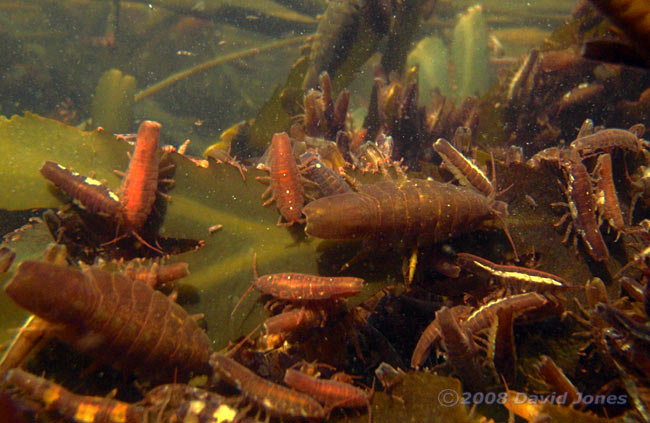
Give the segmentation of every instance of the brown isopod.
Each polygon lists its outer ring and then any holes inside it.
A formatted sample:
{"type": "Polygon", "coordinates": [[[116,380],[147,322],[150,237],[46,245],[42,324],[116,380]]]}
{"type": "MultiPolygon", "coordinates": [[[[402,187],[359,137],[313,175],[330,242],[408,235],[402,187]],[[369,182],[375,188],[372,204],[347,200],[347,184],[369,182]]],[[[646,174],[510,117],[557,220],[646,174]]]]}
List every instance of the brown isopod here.
{"type": "Polygon", "coordinates": [[[507,212],[505,203],[491,199],[472,189],[438,182],[431,180],[413,179],[399,182],[384,181],[374,184],[360,186],[359,191],[321,198],[308,204],[303,210],[307,220],[306,232],[310,235],[326,239],[340,239],[383,238],[396,235],[411,242],[420,241],[428,241],[439,242],[470,231],[486,220],[495,218],[502,219],[507,212]]]}
{"type": "Polygon", "coordinates": [[[85,177],[76,172],[71,171],[59,164],[47,160],[40,169],[40,173],[65,193],[72,198],[73,202],[90,213],[102,215],[109,217],[118,218],[122,216],[122,207],[119,197],[98,181],[89,177],[85,177]]]}
{"type": "Polygon", "coordinates": [[[441,157],[446,165],[462,186],[466,186],[473,187],[484,195],[489,198],[494,198],[495,194],[495,190],[492,183],[482,170],[468,159],[460,152],[454,148],[451,144],[441,137],[433,144],[433,148],[441,157]]]}
{"type": "Polygon", "coordinates": [[[241,364],[230,358],[218,353],[213,353],[210,358],[210,364],[217,375],[238,388],[244,396],[263,408],[270,414],[275,416],[300,417],[314,419],[323,419],[327,413],[319,403],[310,396],[271,382],[259,376],[241,364]]]}
{"type": "Polygon", "coordinates": [[[14,276],[4,289],[8,296],[21,306],[50,323],[61,327],[56,336],[103,362],[134,370],[138,374],[154,374],[161,379],[170,378],[185,379],[192,373],[205,373],[209,371],[208,360],[211,349],[210,340],[192,317],[181,307],[159,292],[138,281],[131,280],[119,273],[109,273],[96,268],[89,268],[84,272],[67,267],[38,261],[24,261],[18,267],[14,276]]]}
{"type": "Polygon", "coordinates": [[[615,149],[620,149],[630,151],[637,153],[648,143],[641,138],[645,132],[645,128],[643,124],[636,124],[628,130],[614,128],[606,129],[578,138],[571,143],[571,147],[579,151],[582,156],[588,156],[600,151],[611,152],[615,149]]]}
{"type": "Polygon", "coordinates": [[[281,215],[278,221],[278,226],[289,226],[295,223],[303,223],[302,210],[304,203],[304,192],[298,167],[293,156],[290,138],[285,132],[274,134],[272,141],[270,153],[270,177],[263,178],[259,177],[256,179],[261,180],[270,179],[270,187],[261,195],[264,199],[269,193],[272,196],[264,203],[264,207],[275,200],[281,215]],[[282,222],[283,217],[286,222],[282,222]]]}
{"type": "Polygon", "coordinates": [[[159,161],[157,153],[161,124],[151,121],[143,121],[139,127],[135,149],[120,190],[123,209],[123,215],[124,223],[127,229],[136,232],[141,229],[150,213],[155,200],[158,185],[159,161]]]}
{"type": "MultiPolygon", "coordinates": [[[[571,149],[570,157],[563,161],[562,166],[567,182],[567,187],[563,190],[568,203],[553,203],[552,206],[559,204],[568,206],[569,210],[554,226],[561,226],[569,216],[572,220],[568,226],[562,243],[567,242],[573,228],[576,230],[583,242],[584,247],[593,259],[600,262],[605,261],[609,258],[609,252],[599,229],[599,225],[595,213],[597,207],[591,183],[591,178],[576,149],[571,149]]],[[[577,236],[574,241],[574,246],[577,247],[577,236]]]]}
{"type": "Polygon", "coordinates": [[[598,207],[601,215],[608,223],[613,228],[617,231],[617,239],[625,228],[625,225],[613,180],[611,154],[603,154],[598,156],[596,167],[594,171],[598,176],[597,182],[596,201],[598,207]]]}
{"type": "Polygon", "coordinates": [[[143,423],[148,421],[147,408],[138,404],[130,404],[120,401],[104,397],[77,395],[69,391],[62,386],[53,382],[18,369],[13,369],[8,371],[4,379],[3,384],[11,385],[21,393],[21,395],[32,401],[42,404],[47,411],[53,411],[68,421],[90,423],[111,423],[118,422],[143,423]]]}
{"type": "Polygon", "coordinates": [[[295,273],[278,273],[259,276],[256,265],[256,255],[254,255],[254,279],[251,285],[242,296],[233,310],[232,315],[251,290],[255,288],[265,294],[270,295],[277,299],[291,301],[314,301],[331,300],[356,295],[363,289],[364,280],[356,277],[332,277],[295,273]]]}
{"type": "Polygon", "coordinates": [[[368,393],[350,384],[333,380],[322,379],[308,375],[300,371],[291,368],[286,370],[284,378],[284,382],[292,388],[310,395],[329,408],[341,407],[348,408],[352,408],[367,407],[369,415],[368,418],[370,423],[372,420],[372,409],[370,403],[370,399],[373,393],[368,393]]]}

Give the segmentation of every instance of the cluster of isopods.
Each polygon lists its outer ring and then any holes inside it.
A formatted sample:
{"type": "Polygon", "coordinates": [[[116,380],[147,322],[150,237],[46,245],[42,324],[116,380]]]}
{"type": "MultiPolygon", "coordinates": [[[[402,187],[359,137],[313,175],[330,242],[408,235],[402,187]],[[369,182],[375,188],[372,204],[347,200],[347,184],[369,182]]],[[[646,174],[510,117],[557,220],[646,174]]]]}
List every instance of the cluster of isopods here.
{"type": "MultiPolygon", "coordinates": [[[[492,179],[487,177],[483,169],[457,149],[471,129],[460,127],[451,143],[440,137],[428,150],[456,180],[458,184],[406,177],[401,163],[393,161],[393,140],[388,134],[399,132],[399,125],[380,131],[365,143],[368,132],[347,130],[349,93],[333,99],[328,75],[320,76],[320,88],[306,93],[303,124],[273,136],[264,165],[269,171],[265,205],[275,202],[280,215],[278,226],[304,225],[307,235],[323,239],[363,240],[362,250],[344,268],[397,239],[411,254],[404,257],[403,272],[406,294],[383,292],[350,311],[344,299],[362,292],[364,280],[356,277],[329,277],[292,273],[256,274],[251,287],[272,298],[269,308],[274,315],[264,322],[265,334],[251,342],[252,334],[226,354],[215,352],[197,319],[158,290],[187,275],[186,264],[168,266],[158,262],[144,268],[130,266],[115,274],[94,266],[80,270],[67,266],[61,252],[48,252],[44,261],[23,261],[4,290],[18,304],[33,313],[0,362],[0,375],[15,397],[29,401],[36,413],[49,413],[78,422],[111,423],[121,422],[236,421],[254,409],[276,418],[326,419],[334,408],[366,408],[370,420],[372,391],[357,388],[346,377],[318,378],[319,370],[302,364],[292,355],[291,364],[281,366],[281,382],[262,377],[248,366],[240,345],[282,352],[300,341],[299,334],[312,328],[331,329],[342,321],[348,332],[374,339],[382,360],[406,369],[397,350],[378,329],[380,304],[411,301],[432,317],[409,354],[411,367],[419,370],[429,364],[460,377],[465,390],[485,390],[495,383],[517,381],[515,326],[564,315],[568,292],[583,289],[556,275],[531,267],[497,263],[469,253],[440,253],[435,268],[450,279],[468,278],[486,282],[461,300],[425,301],[409,296],[416,269],[419,248],[442,243],[481,228],[484,221],[499,221],[512,246],[514,261],[520,257],[507,225],[508,209],[492,179]],[[19,369],[33,350],[53,336],[98,360],[158,382],[187,382],[193,374],[210,376],[204,390],[182,383],[155,386],[137,403],[77,395],[58,385],[19,369]],[[344,173],[345,167],[382,172],[384,181],[362,185],[344,173]],[[237,389],[245,406],[235,403],[217,380],[237,389]]],[[[648,318],[650,274],[647,224],[632,225],[634,204],[648,195],[648,167],[641,166],[631,181],[632,191],[627,226],[617,199],[611,157],[628,151],[648,157],[641,124],[629,129],[595,129],[588,121],[569,148],[542,150],[529,161],[532,167],[550,163],[564,174],[568,212],[557,225],[571,218],[565,241],[574,227],[588,255],[596,262],[608,261],[609,252],[599,226],[602,218],[619,234],[637,239],[641,250],[624,270],[638,272],[624,280],[634,304],[609,304],[608,297],[595,296],[584,316],[572,316],[602,335],[593,345],[625,375],[625,389],[648,381],[629,374],[647,369],[634,364],[634,359],[648,359],[648,329],[638,321],[648,318]]],[[[161,252],[155,237],[142,236],[153,210],[159,186],[162,182],[158,144],[159,124],[145,120],[138,131],[135,150],[119,193],[110,192],[101,182],[79,175],[54,162],[45,162],[40,172],[90,215],[99,216],[114,225],[116,238],[131,236],[151,250],[161,252]]],[[[401,97],[379,83],[379,109],[386,111],[393,100],[400,104],[395,116],[411,116],[412,87],[401,97]]],[[[575,394],[563,373],[549,357],[540,364],[540,373],[549,386],[575,394]]],[[[360,339],[352,339],[358,359],[365,361],[360,339]]],[[[513,85],[513,100],[527,93],[513,85]]],[[[586,294],[599,289],[596,281],[589,283],[586,294]]],[[[633,406],[644,415],[642,398],[633,406]]]]}

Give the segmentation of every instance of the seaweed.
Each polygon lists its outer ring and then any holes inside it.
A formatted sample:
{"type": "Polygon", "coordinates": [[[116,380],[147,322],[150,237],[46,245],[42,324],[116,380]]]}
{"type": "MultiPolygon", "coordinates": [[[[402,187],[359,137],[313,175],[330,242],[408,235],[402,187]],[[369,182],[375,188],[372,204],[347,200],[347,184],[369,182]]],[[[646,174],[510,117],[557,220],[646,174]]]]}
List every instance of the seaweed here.
{"type": "MultiPolygon", "coordinates": [[[[216,347],[223,347],[230,340],[247,333],[261,323],[265,316],[260,305],[253,305],[254,296],[247,300],[234,321],[230,317],[231,310],[252,279],[253,253],[257,254],[261,273],[288,271],[317,274],[323,271],[334,272],[334,266],[319,261],[321,241],[305,239],[301,233],[276,226],[277,210],[263,207],[260,198],[266,186],[256,181],[254,177],[265,175],[262,171],[250,170],[247,180],[243,181],[238,169],[229,165],[212,162],[208,168],[200,167],[186,157],[173,152],[168,158],[176,166],[174,187],[159,234],[169,239],[205,240],[203,247],[174,256],[170,262],[188,262],[191,274],[182,282],[200,290],[201,302],[187,306],[189,310],[204,313],[210,336],[216,347]],[[209,228],[216,224],[224,225],[221,231],[210,235],[209,228]]],[[[57,208],[67,203],[37,172],[43,161],[52,160],[72,167],[81,174],[95,173],[97,179],[106,179],[109,187],[118,188],[119,180],[112,170],[126,168],[128,145],[103,132],[83,132],[58,122],[27,113],[25,117],[15,116],[11,119],[0,123],[0,140],[9,152],[4,157],[3,189],[0,194],[0,208],[11,210],[38,208],[57,208]]],[[[23,237],[38,234],[37,240],[17,244],[8,242],[18,253],[17,262],[26,258],[26,251],[42,251],[52,239],[43,235],[45,224],[39,223],[25,230],[23,237]]],[[[367,289],[357,302],[383,287],[385,275],[379,274],[367,284],[367,289]]]]}
{"type": "MultiPolygon", "coordinates": [[[[460,381],[454,378],[444,377],[422,372],[409,372],[402,381],[390,393],[382,392],[376,392],[373,397],[371,403],[374,423],[405,421],[430,421],[433,415],[436,422],[445,423],[468,423],[473,421],[464,405],[460,402],[462,393],[460,381]]],[[[348,418],[348,422],[359,423],[367,422],[367,416],[362,415],[348,418]]]]}
{"type": "MultiPolygon", "coordinates": [[[[292,121],[292,117],[299,114],[299,105],[302,101],[303,93],[301,86],[309,65],[309,57],[303,56],[293,65],[288,75],[284,85],[276,87],[271,97],[260,107],[250,131],[249,148],[252,150],[245,153],[249,154],[262,153],[269,144],[271,138],[274,133],[286,130],[290,125],[292,121]]],[[[233,154],[238,154],[238,151],[233,151],[233,154]]]]}

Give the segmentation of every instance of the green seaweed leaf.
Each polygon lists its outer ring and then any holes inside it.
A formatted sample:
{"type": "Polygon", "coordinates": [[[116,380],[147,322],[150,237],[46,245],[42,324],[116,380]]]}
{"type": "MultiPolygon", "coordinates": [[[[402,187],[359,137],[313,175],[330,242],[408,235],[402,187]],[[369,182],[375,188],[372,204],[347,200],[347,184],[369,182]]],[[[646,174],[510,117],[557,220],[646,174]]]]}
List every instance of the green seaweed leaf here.
{"type": "MultiPolygon", "coordinates": [[[[460,403],[462,392],[461,384],[458,379],[439,376],[422,372],[409,372],[401,383],[396,386],[391,395],[384,392],[376,392],[371,400],[373,422],[378,423],[387,422],[419,422],[434,421],[440,423],[468,423],[472,421],[464,405],[460,403]]],[[[368,421],[366,413],[347,420],[351,422],[363,423],[368,421]]]]}
{"type": "Polygon", "coordinates": [[[62,197],[53,195],[49,183],[40,175],[39,170],[45,160],[50,160],[71,168],[84,175],[90,175],[93,171],[97,179],[105,179],[112,188],[119,186],[119,178],[112,173],[113,169],[124,169],[129,162],[126,153],[129,149],[127,144],[116,141],[112,135],[102,131],[83,132],[59,122],[26,112],[24,117],[15,116],[8,120],[0,121],[0,140],[4,149],[0,164],[3,170],[0,176],[0,208],[8,210],[23,210],[33,208],[47,208],[62,206],[62,197]]]}
{"type": "MultiPolygon", "coordinates": [[[[204,247],[172,257],[169,262],[183,261],[188,263],[191,274],[181,282],[197,289],[201,301],[186,307],[192,312],[205,314],[209,333],[216,348],[222,348],[230,340],[247,333],[262,322],[265,316],[256,293],[246,299],[233,320],[231,311],[253,278],[253,254],[257,254],[260,273],[295,272],[318,274],[322,271],[334,276],[333,266],[323,265],[319,248],[323,241],[306,239],[300,227],[289,228],[277,227],[278,213],[274,207],[262,207],[261,195],[267,186],[255,180],[255,176],[266,176],[265,172],[250,169],[245,182],[235,167],[211,162],[208,168],[198,166],[185,156],[173,153],[168,157],[175,166],[175,183],[160,232],[163,237],[205,240],[204,247]],[[211,235],[208,228],[216,224],[223,224],[223,229],[211,235]]],[[[113,174],[113,169],[126,169],[128,145],[103,132],[83,132],[55,121],[29,114],[0,123],[0,140],[8,151],[4,156],[3,191],[0,197],[0,208],[15,210],[61,206],[64,200],[37,171],[45,160],[52,160],[73,168],[82,174],[95,173],[98,179],[106,178],[108,186],[115,189],[119,186],[119,178],[113,174]]],[[[30,250],[42,251],[51,239],[41,236],[37,242],[9,245],[20,251],[18,261],[30,250]]],[[[384,286],[385,274],[371,277],[382,283],[369,283],[369,289],[353,305],[384,286]]],[[[45,231],[43,223],[25,231],[45,231]]]]}
{"type": "Polygon", "coordinates": [[[288,130],[292,122],[292,117],[300,113],[298,106],[302,104],[302,98],[303,94],[302,85],[303,80],[310,62],[308,57],[303,56],[293,65],[283,86],[277,86],[272,95],[259,110],[250,131],[250,141],[251,147],[261,153],[270,143],[273,133],[288,130]]]}

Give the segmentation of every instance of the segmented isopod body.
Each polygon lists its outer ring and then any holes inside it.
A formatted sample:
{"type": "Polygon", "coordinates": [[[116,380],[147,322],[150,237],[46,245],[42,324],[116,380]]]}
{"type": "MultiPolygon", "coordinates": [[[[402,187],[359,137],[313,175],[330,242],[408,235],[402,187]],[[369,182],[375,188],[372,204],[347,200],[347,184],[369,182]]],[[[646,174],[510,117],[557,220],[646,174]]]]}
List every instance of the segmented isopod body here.
{"type": "Polygon", "coordinates": [[[444,139],[440,137],[433,145],[434,150],[440,155],[446,165],[462,186],[469,186],[476,189],[488,198],[494,198],[495,194],[494,188],[491,182],[480,168],[474,164],[448,142],[444,139]]]}
{"type": "Polygon", "coordinates": [[[643,148],[643,142],[640,137],[644,134],[645,129],[642,124],[636,124],[628,130],[614,128],[602,130],[590,135],[578,138],[571,143],[571,147],[579,151],[584,156],[594,154],[599,151],[610,152],[617,148],[637,153],[643,148]]]}
{"type": "Polygon", "coordinates": [[[512,308],[507,307],[497,310],[496,315],[488,331],[487,346],[487,354],[488,363],[493,371],[494,375],[500,375],[507,381],[512,382],[516,374],[516,352],[513,327],[514,323],[514,313],[512,308]]]}
{"type": "Polygon", "coordinates": [[[143,121],[139,128],[134,152],[121,187],[121,197],[123,209],[123,218],[126,228],[136,232],[141,229],[150,213],[156,198],[159,168],[158,147],[161,124],[151,121],[143,121]]]}
{"type": "Polygon", "coordinates": [[[7,372],[3,383],[13,386],[30,400],[42,404],[47,411],[54,411],[62,417],[78,423],[143,423],[156,420],[149,420],[147,414],[149,410],[141,405],[127,403],[109,398],[78,395],[53,382],[18,369],[12,369],[7,372]]]}
{"type": "Polygon", "coordinates": [[[306,166],[304,170],[305,176],[317,184],[322,196],[327,196],[349,192],[352,192],[349,186],[337,172],[324,164],[317,153],[309,151],[302,154],[300,157],[301,164],[306,166]]]}
{"type": "Polygon", "coordinates": [[[375,39],[387,32],[388,24],[387,8],[381,3],[364,0],[337,0],[329,3],[321,17],[316,31],[317,35],[312,42],[310,50],[310,66],[305,76],[302,87],[304,89],[314,88],[318,82],[318,78],[322,71],[327,71],[333,75],[337,75],[337,69],[345,63],[349,63],[351,57],[360,63],[364,63],[374,49],[365,47],[360,50],[356,47],[360,41],[360,37],[375,39]]]}
{"type": "Polygon", "coordinates": [[[597,181],[597,206],[599,207],[601,216],[606,220],[611,227],[620,232],[625,226],[613,179],[611,158],[610,154],[603,154],[598,156],[596,167],[597,173],[599,177],[597,181]]]}
{"type": "Polygon", "coordinates": [[[284,382],[292,388],[310,395],[328,407],[344,407],[348,408],[367,407],[370,412],[369,396],[366,392],[350,384],[333,380],[320,379],[306,374],[300,371],[293,369],[287,369],[284,378],[284,382]]]}
{"type": "Polygon", "coordinates": [[[265,320],[264,324],[263,324],[267,334],[275,334],[290,333],[303,328],[318,326],[325,320],[324,313],[316,309],[308,307],[302,307],[280,313],[265,320]]]}
{"type": "Polygon", "coordinates": [[[497,316],[499,310],[509,308],[513,310],[513,319],[528,311],[540,308],[547,303],[546,297],[534,292],[513,295],[492,301],[478,308],[463,321],[462,326],[467,328],[473,335],[489,327],[497,316]]]}
{"type": "Polygon", "coordinates": [[[123,272],[129,279],[138,281],[146,284],[154,289],[160,287],[170,284],[189,275],[188,264],[183,262],[171,264],[161,264],[157,260],[149,265],[139,264],[141,265],[129,264],[123,272]]]}
{"type": "Polygon", "coordinates": [[[186,311],[161,293],[138,281],[132,281],[118,273],[110,273],[91,267],[85,272],[44,262],[26,261],[19,265],[13,278],[5,287],[5,291],[16,303],[50,323],[70,329],[58,334],[63,340],[103,362],[116,364],[145,375],[153,374],[161,379],[177,377],[178,381],[187,378],[191,372],[204,373],[209,371],[208,360],[211,350],[209,338],[186,311]]]}
{"type": "Polygon", "coordinates": [[[313,418],[325,418],[326,412],[322,406],[314,399],[309,396],[266,380],[232,359],[218,353],[213,353],[210,358],[210,363],[215,373],[228,382],[235,385],[245,396],[274,416],[279,416],[313,418]]]}
{"type": "Polygon", "coordinates": [[[463,381],[463,386],[469,389],[476,390],[483,386],[485,379],[477,360],[477,354],[478,348],[473,339],[470,332],[466,329],[462,328],[451,312],[447,307],[442,307],[436,314],[435,319],[439,321],[441,337],[447,354],[448,360],[463,381]]]}
{"type": "Polygon", "coordinates": [[[262,276],[255,279],[252,283],[259,291],[279,299],[294,301],[328,300],[355,295],[362,291],[364,279],[353,277],[334,277],[320,276],[296,273],[277,273],[262,276]]]}
{"type": "MultiPolygon", "coordinates": [[[[468,330],[472,334],[476,334],[490,326],[496,317],[499,310],[506,308],[512,308],[514,317],[518,316],[530,310],[536,309],[543,306],[547,301],[543,296],[533,292],[509,296],[492,301],[476,309],[470,314],[468,306],[460,306],[452,307],[449,311],[456,320],[461,321],[461,327],[468,330]]],[[[411,366],[417,368],[421,366],[427,358],[432,347],[436,346],[441,340],[440,322],[435,318],[427,327],[422,334],[416,346],[411,359],[411,366]]]]}
{"type": "Polygon", "coordinates": [[[254,279],[250,286],[239,300],[232,312],[232,316],[243,300],[254,287],[263,293],[282,300],[295,301],[314,301],[333,300],[358,294],[363,288],[364,279],[352,277],[334,277],[320,276],[297,273],[278,273],[259,276],[257,271],[256,256],[254,256],[254,279]]]}
{"type": "Polygon", "coordinates": [[[550,109],[555,116],[571,111],[580,106],[590,104],[596,103],[605,90],[604,84],[596,83],[582,83],[564,94],[560,99],[549,106],[550,109]]]}
{"type": "Polygon", "coordinates": [[[156,416],[164,416],[163,420],[157,419],[146,421],[142,423],[207,423],[232,422],[237,421],[238,410],[227,404],[227,400],[224,396],[197,387],[184,384],[165,384],[157,387],[146,393],[142,403],[159,414],[156,416]]]}
{"type": "Polygon", "coordinates": [[[570,212],[563,217],[556,225],[561,225],[569,214],[572,219],[572,226],[570,223],[564,238],[563,242],[567,241],[573,226],[580,236],[587,251],[592,258],[597,261],[606,261],[608,257],[608,250],[601,233],[595,213],[596,209],[596,204],[589,175],[576,150],[572,149],[570,158],[564,161],[563,168],[567,181],[567,186],[565,193],[570,212]]]}
{"type": "Polygon", "coordinates": [[[416,240],[438,242],[471,231],[483,221],[505,214],[499,208],[505,208],[502,202],[494,201],[472,189],[426,180],[413,179],[397,183],[386,181],[359,187],[359,192],[346,193],[318,199],[308,204],[303,210],[307,221],[306,232],[310,235],[321,238],[334,239],[381,238],[396,235],[410,241],[416,240]]]}
{"type": "Polygon", "coordinates": [[[507,94],[507,103],[509,108],[511,108],[516,104],[528,105],[533,84],[533,83],[529,81],[532,72],[533,80],[535,76],[533,70],[538,62],[539,50],[534,48],[530,50],[524,61],[513,76],[509,84],[507,94]]]}
{"type": "Polygon", "coordinates": [[[543,292],[567,289],[572,288],[570,284],[558,276],[545,272],[534,269],[524,267],[507,265],[499,265],[488,260],[468,253],[458,253],[456,260],[458,265],[467,270],[473,271],[486,272],[493,276],[501,279],[507,285],[511,285],[519,286],[525,289],[539,292],[543,292]]]}
{"type": "Polygon", "coordinates": [[[122,207],[119,197],[98,181],[89,177],[85,177],[58,164],[47,160],[40,169],[41,174],[69,196],[75,204],[91,213],[102,215],[109,217],[117,217],[121,215],[122,211],[122,207]]]}
{"type": "MultiPolygon", "coordinates": [[[[425,361],[429,355],[431,348],[439,343],[441,339],[441,334],[438,320],[434,319],[425,329],[421,335],[412,354],[411,363],[411,367],[418,369],[425,361]]],[[[458,321],[462,315],[468,315],[471,311],[471,307],[462,305],[449,308],[452,314],[458,321]]]]}
{"type": "Polygon", "coordinates": [[[554,166],[554,167],[558,166],[563,158],[568,155],[567,151],[568,150],[553,146],[540,151],[535,154],[527,161],[527,165],[535,169],[540,168],[543,163],[549,164],[554,166]]]}
{"type": "Polygon", "coordinates": [[[262,196],[266,196],[268,192],[271,192],[271,198],[264,203],[266,205],[275,200],[281,215],[278,225],[282,225],[281,221],[283,216],[286,221],[285,225],[290,225],[303,222],[302,215],[302,209],[304,205],[304,193],[301,181],[301,177],[292,153],[291,142],[287,134],[284,132],[275,134],[272,139],[270,166],[270,184],[269,188],[262,196]]]}
{"type": "Polygon", "coordinates": [[[580,394],[578,390],[564,373],[561,368],[560,369],[550,356],[542,355],[540,363],[536,366],[540,375],[547,384],[560,394],[567,394],[569,400],[572,404],[581,398],[580,394]]]}

